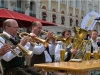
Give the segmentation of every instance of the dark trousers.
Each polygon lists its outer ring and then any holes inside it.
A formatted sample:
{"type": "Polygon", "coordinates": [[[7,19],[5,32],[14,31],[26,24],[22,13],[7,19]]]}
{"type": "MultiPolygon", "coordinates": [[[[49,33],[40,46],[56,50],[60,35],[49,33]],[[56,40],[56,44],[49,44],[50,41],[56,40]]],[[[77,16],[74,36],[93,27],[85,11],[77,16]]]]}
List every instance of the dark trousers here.
{"type": "Polygon", "coordinates": [[[19,67],[15,67],[13,68],[12,68],[6,71],[7,72],[3,75],[43,75],[39,73],[27,67],[28,68],[23,67],[25,68],[19,67]]]}

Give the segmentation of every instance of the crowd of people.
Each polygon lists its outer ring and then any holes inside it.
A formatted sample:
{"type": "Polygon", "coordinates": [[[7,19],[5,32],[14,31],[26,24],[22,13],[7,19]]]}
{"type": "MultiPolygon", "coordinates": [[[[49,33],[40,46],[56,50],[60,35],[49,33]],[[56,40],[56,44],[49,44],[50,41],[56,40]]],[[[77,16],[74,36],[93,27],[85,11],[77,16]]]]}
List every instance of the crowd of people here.
{"type": "MultiPolygon", "coordinates": [[[[35,63],[36,64],[43,63],[56,62],[60,62],[60,51],[62,48],[66,50],[67,48],[67,51],[65,53],[65,60],[66,62],[70,60],[71,56],[71,54],[75,54],[77,51],[77,50],[72,48],[72,46],[73,42],[71,41],[69,45],[66,47],[65,43],[61,41],[59,42],[61,43],[57,43],[56,44],[57,40],[53,35],[55,33],[48,31],[46,34],[46,39],[49,39],[51,43],[50,42],[46,48],[44,45],[44,44],[39,42],[38,40],[33,43],[35,44],[30,43],[29,40],[30,36],[37,37],[41,39],[40,34],[41,34],[42,26],[41,22],[37,21],[33,22],[31,28],[31,33],[29,33],[29,36],[25,36],[20,39],[20,41],[16,39],[17,32],[19,27],[17,21],[13,19],[9,19],[5,20],[3,24],[3,28],[4,30],[2,34],[6,34],[1,36],[0,37],[0,41],[4,43],[0,43],[0,58],[2,70],[4,75],[43,75],[42,70],[43,69],[38,69],[33,67],[35,63]],[[11,39],[19,41],[19,44],[23,46],[25,49],[33,51],[33,52],[30,57],[30,59],[27,65],[25,62],[26,62],[25,58],[26,56],[19,57],[14,54],[11,50],[12,47],[11,46],[9,38],[13,38],[11,39]],[[6,37],[7,36],[9,37],[6,37]]],[[[100,47],[100,42],[99,44],[97,40],[98,32],[96,30],[92,30],[90,34],[89,33],[90,37],[88,36],[89,37],[84,39],[89,40],[91,40],[91,45],[92,43],[91,49],[91,53],[93,53],[93,50],[97,48],[99,45],[100,47]]],[[[71,31],[67,29],[64,29],[62,32],[62,38],[66,38],[71,37],[71,31]]],[[[23,55],[21,51],[15,46],[15,48],[13,49],[17,54],[22,55],[23,55]]],[[[52,73],[52,75],[63,75],[65,74],[59,73],[52,73]]],[[[49,73],[48,75],[50,75],[49,73]]]]}

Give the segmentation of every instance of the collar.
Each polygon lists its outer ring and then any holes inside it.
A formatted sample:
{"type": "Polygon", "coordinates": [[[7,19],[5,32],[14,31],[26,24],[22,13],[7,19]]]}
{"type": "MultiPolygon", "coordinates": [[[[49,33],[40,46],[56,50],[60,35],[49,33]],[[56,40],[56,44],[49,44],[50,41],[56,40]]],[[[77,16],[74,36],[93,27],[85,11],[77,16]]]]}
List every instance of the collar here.
{"type": "MultiPolygon", "coordinates": [[[[92,40],[90,41],[95,43],[91,37],[91,39],[89,40],[92,40]]],[[[97,43],[97,38],[96,41],[97,43]]]]}
{"type": "Polygon", "coordinates": [[[6,32],[4,31],[3,31],[3,34],[7,35],[9,38],[15,38],[6,32]]]}

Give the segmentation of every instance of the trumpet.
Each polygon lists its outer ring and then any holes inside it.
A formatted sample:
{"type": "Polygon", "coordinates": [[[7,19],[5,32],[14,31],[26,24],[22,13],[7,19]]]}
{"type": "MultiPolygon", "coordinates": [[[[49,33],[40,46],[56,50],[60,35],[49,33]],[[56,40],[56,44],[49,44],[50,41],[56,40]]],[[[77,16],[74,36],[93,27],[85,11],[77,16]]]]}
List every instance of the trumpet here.
{"type": "MultiPolygon", "coordinates": [[[[18,44],[18,42],[13,39],[9,38],[6,34],[0,34],[0,36],[4,37],[3,36],[5,37],[15,45],[18,46],[19,49],[17,50],[19,50],[24,54],[28,56],[30,56],[31,55],[33,51],[26,50],[22,45],[18,44]]],[[[18,57],[22,57],[23,55],[22,56],[18,54],[11,48],[11,52],[17,56],[18,57]]],[[[0,42],[4,45],[4,44],[1,40],[0,42]]]]}
{"type": "Polygon", "coordinates": [[[45,48],[48,46],[48,40],[40,39],[39,37],[30,35],[30,34],[26,32],[23,32],[19,34],[19,37],[22,38],[24,36],[29,36],[29,42],[33,45],[35,45],[36,40],[37,41],[41,43],[43,43],[45,48]]]}
{"type": "MultiPolygon", "coordinates": [[[[54,38],[65,43],[66,44],[66,48],[71,42],[72,38],[71,37],[65,38],[60,37],[54,34],[53,33],[53,38],[54,38]]],[[[42,30],[41,29],[41,33],[45,35],[47,34],[47,32],[42,30]]]]}

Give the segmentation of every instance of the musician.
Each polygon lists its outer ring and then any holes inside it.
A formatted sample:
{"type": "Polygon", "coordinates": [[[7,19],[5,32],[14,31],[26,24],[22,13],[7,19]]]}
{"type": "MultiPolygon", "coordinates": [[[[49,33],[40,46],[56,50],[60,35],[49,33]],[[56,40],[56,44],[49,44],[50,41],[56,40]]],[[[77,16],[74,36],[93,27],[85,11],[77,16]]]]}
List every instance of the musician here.
{"type": "MultiPolygon", "coordinates": [[[[99,47],[100,47],[100,41],[99,43],[97,39],[98,33],[96,30],[92,30],[90,34],[91,35],[91,39],[90,39],[92,44],[91,49],[91,53],[94,53],[92,52],[99,47]]],[[[93,55],[94,54],[92,54],[92,55],[93,55]]]]}
{"type": "MultiPolygon", "coordinates": [[[[46,36],[48,40],[49,38],[51,40],[51,44],[50,44],[45,48],[43,43],[39,43],[38,40],[34,43],[38,43],[33,45],[29,42],[28,41],[26,45],[25,45],[27,49],[32,50],[33,50],[33,55],[30,60],[30,64],[29,62],[30,67],[34,68],[33,67],[34,64],[43,63],[53,62],[52,57],[54,55],[55,51],[55,39],[51,36],[53,36],[53,33],[51,32],[47,32],[46,36]]],[[[40,34],[42,29],[42,25],[41,22],[37,21],[36,21],[32,23],[32,30],[30,34],[40,38],[40,34]]]]}
{"type": "MultiPolygon", "coordinates": [[[[24,56],[22,57],[18,57],[14,54],[12,54],[14,53],[10,51],[8,52],[4,55],[3,56],[1,61],[1,65],[4,73],[4,75],[42,75],[40,74],[39,73],[34,71],[34,70],[29,69],[29,67],[24,64],[24,56]]],[[[18,25],[17,21],[16,21],[13,19],[8,19],[4,21],[3,26],[4,29],[3,34],[7,35],[5,36],[1,36],[0,37],[0,41],[2,41],[4,43],[9,43],[10,41],[9,40],[6,36],[8,36],[10,38],[14,39],[15,41],[15,37],[17,33],[18,29],[18,25]]],[[[17,49],[19,48],[13,50],[15,51],[15,52],[21,55],[21,52],[17,49]]],[[[24,38],[23,41],[22,39],[20,43],[23,47],[25,45],[23,45],[25,42],[24,38]]],[[[3,44],[0,44],[1,49],[3,46],[3,44]]],[[[12,50],[9,48],[7,48],[7,50],[12,50]]]]}
{"type": "MultiPolygon", "coordinates": [[[[71,49],[72,43],[71,41],[70,43],[66,48],[66,44],[65,43],[60,41],[61,42],[57,44],[55,50],[55,61],[60,61],[60,51],[62,48],[66,50],[65,55],[65,59],[67,62],[70,58],[72,53],[76,53],[76,50],[75,49],[71,49]]],[[[64,29],[62,32],[62,38],[66,38],[71,37],[71,31],[67,29],[64,29]]]]}

